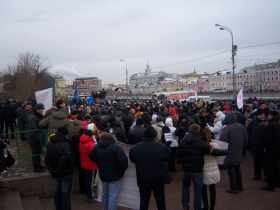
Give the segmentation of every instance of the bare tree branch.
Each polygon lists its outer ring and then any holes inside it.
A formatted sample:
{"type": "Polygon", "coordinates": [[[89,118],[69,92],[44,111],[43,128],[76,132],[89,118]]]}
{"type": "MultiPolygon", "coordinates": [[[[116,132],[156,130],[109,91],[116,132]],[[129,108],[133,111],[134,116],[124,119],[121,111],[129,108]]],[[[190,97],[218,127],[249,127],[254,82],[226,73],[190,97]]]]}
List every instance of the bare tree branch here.
{"type": "Polygon", "coordinates": [[[39,55],[34,54],[30,53],[23,53],[25,54],[20,54],[16,64],[9,65],[7,69],[7,73],[5,76],[5,83],[3,88],[7,96],[14,97],[20,100],[23,100],[29,97],[34,97],[34,92],[41,89],[47,88],[48,84],[48,80],[50,76],[48,72],[48,67],[45,67],[42,63],[39,55]]]}

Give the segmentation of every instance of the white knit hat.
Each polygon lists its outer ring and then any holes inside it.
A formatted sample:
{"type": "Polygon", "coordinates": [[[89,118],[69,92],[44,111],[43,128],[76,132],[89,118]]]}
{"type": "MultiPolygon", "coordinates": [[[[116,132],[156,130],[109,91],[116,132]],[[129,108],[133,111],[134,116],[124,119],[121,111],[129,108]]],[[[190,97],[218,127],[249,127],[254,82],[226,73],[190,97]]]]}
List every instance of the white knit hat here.
{"type": "Polygon", "coordinates": [[[173,127],[173,122],[172,118],[168,117],[165,122],[165,125],[168,127],[173,127]]]}
{"type": "Polygon", "coordinates": [[[96,127],[94,123],[90,123],[89,125],[88,123],[88,130],[92,131],[93,133],[96,129],[96,127]]]}

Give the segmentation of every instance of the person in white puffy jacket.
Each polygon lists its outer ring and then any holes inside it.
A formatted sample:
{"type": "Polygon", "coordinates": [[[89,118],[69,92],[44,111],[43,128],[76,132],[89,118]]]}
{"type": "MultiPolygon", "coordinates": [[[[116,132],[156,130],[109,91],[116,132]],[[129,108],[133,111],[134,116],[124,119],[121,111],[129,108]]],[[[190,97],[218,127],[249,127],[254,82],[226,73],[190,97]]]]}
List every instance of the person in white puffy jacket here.
{"type": "Polygon", "coordinates": [[[171,155],[169,163],[169,169],[171,172],[175,172],[176,170],[176,166],[175,162],[176,153],[178,146],[178,138],[175,134],[176,129],[173,124],[173,121],[171,117],[168,117],[165,122],[165,126],[162,129],[164,136],[163,134],[165,144],[171,149],[171,155]]]}
{"type": "Polygon", "coordinates": [[[152,126],[155,130],[157,132],[157,136],[155,140],[155,142],[160,143],[162,142],[162,128],[165,126],[160,116],[159,116],[155,114],[153,114],[152,117],[152,123],[151,121],[152,126]]]}
{"type": "Polygon", "coordinates": [[[223,127],[223,122],[225,118],[225,114],[221,111],[217,111],[215,115],[216,116],[214,120],[214,125],[213,127],[209,125],[208,126],[208,127],[213,134],[214,134],[214,138],[217,140],[219,140],[223,127]]]}
{"type": "MultiPolygon", "coordinates": [[[[203,190],[202,194],[203,202],[204,207],[203,210],[213,210],[215,209],[216,197],[216,184],[219,183],[221,178],[217,160],[217,156],[209,155],[205,155],[204,159],[203,176],[203,190]],[[210,200],[210,206],[209,208],[208,197],[208,190],[209,188],[210,200]]],[[[210,144],[212,148],[219,149],[219,145],[215,142],[211,142],[211,134],[210,130],[206,127],[202,130],[202,139],[206,141],[210,144]]],[[[223,155],[227,152],[226,151],[220,150],[221,151],[215,155],[223,155]]]]}

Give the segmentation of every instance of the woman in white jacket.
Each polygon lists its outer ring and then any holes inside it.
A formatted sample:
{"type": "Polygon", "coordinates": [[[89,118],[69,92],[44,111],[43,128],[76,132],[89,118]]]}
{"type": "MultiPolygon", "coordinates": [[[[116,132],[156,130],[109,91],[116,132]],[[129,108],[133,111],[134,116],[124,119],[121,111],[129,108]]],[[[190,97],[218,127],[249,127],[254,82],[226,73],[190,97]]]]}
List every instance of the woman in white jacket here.
{"type": "Polygon", "coordinates": [[[171,172],[175,172],[176,170],[176,166],[175,162],[176,153],[178,146],[178,138],[175,134],[176,129],[173,124],[173,121],[171,117],[168,117],[165,122],[165,126],[162,129],[164,136],[163,134],[165,144],[170,147],[171,151],[171,155],[169,163],[169,169],[171,172]]]}
{"type": "MultiPolygon", "coordinates": [[[[216,184],[220,182],[220,172],[219,170],[217,161],[217,157],[212,155],[206,155],[204,159],[203,178],[203,190],[202,195],[204,207],[203,210],[213,210],[215,209],[216,197],[216,184]],[[210,200],[210,207],[209,209],[208,196],[208,190],[209,188],[210,200]]],[[[212,147],[212,148],[219,149],[217,143],[211,142],[211,132],[206,126],[202,131],[202,139],[208,142],[212,147]]],[[[222,156],[223,152],[226,153],[226,151],[220,150],[222,156]]]]}
{"type": "Polygon", "coordinates": [[[214,138],[218,141],[221,134],[223,127],[223,122],[225,118],[225,114],[221,111],[217,111],[216,114],[216,116],[214,120],[214,125],[213,127],[209,125],[208,126],[208,127],[213,134],[214,134],[214,138]]]}

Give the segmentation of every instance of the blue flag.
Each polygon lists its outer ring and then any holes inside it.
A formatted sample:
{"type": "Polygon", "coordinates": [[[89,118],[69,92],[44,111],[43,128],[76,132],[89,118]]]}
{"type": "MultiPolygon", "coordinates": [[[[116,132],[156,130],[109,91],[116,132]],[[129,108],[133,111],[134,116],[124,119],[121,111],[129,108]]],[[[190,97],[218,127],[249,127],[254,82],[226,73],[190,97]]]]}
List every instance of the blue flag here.
{"type": "Polygon", "coordinates": [[[87,104],[89,105],[93,105],[95,102],[95,100],[93,96],[88,96],[87,99],[87,104]]]}
{"type": "Polygon", "coordinates": [[[74,90],[72,102],[74,104],[79,104],[80,102],[80,92],[77,84],[75,82],[74,86],[74,90]]]}

